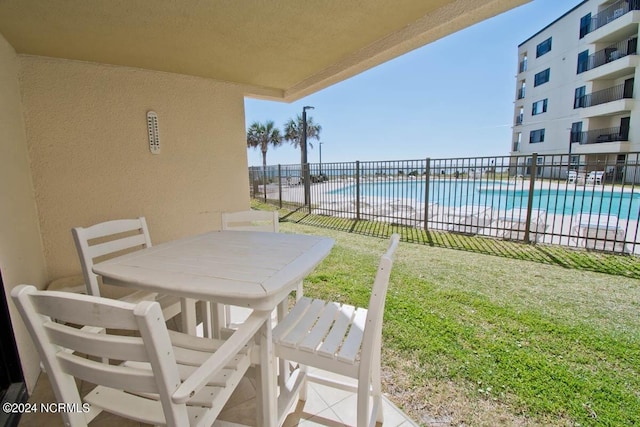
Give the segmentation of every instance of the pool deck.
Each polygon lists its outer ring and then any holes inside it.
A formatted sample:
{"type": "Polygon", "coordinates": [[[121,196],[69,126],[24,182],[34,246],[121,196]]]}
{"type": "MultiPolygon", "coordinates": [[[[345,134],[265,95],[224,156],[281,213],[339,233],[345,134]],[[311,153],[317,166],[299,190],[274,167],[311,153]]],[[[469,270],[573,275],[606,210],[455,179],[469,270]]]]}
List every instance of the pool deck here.
{"type": "MultiPolygon", "coordinates": [[[[638,233],[638,219],[619,219],[602,215],[577,212],[570,215],[548,212],[542,207],[534,206],[530,229],[530,238],[538,243],[599,250],[617,253],[632,253],[640,256],[640,237],[638,233]]],[[[311,185],[311,201],[315,206],[312,210],[313,214],[347,218],[354,218],[359,214],[360,219],[395,223],[423,228],[425,215],[425,204],[414,199],[384,195],[376,196],[361,196],[359,210],[354,196],[337,192],[356,183],[354,179],[346,178],[311,185]]],[[[486,209],[477,213],[477,206],[460,206],[450,207],[430,202],[427,213],[429,229],[482,235],[490,237],[523,240],[526,208],[512,210],[500,209],[486,209]]],[[[605,194],[620,192],[631,192],[632,187],[623,188],[619,186],[579,184],[556,181],[540,180],[535,183],[535,190],[564,191],[578,189],[605,194]]],[[[530,189],[530,180],[514,179],[507,181],[470,181],[486,188],[516,191],[530,189]]],[[[282,186],[282,201],[301,202],[304,198],[304,187],[300,185],[282,186]]],[[[384,178],[380,179],[362,179],[360,183],[421,181],[417,180],[384,178]]],[[[277,185],[270,185],[267,189],[268,197],[272,199],[280,197],[277,185]]],[[[456,182],[470,182],[461,179],[456,182]]]]}

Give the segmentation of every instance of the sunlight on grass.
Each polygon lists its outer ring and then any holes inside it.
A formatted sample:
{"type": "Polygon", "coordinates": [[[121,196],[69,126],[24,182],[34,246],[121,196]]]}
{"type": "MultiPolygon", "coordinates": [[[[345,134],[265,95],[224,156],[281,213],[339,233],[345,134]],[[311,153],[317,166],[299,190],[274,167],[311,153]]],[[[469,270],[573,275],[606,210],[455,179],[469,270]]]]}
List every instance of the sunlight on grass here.
{"type": "MultiPolygon", "coordinates": [[[[402,243],[398,251],[387,299],[383,337],[383,386],[390,398],[418,422],[424,425],[512,425],[633,425],[640,417],[640,280],[623,276],[598,273],[560,265],[422,245],[402,243]]],[[[332,236],[337,242],[331,254],[305,281],[305,294],[366,307],[378,259],[388,242],[384,239],[291,223],[281,223],[282,231],[332,236]]]]}

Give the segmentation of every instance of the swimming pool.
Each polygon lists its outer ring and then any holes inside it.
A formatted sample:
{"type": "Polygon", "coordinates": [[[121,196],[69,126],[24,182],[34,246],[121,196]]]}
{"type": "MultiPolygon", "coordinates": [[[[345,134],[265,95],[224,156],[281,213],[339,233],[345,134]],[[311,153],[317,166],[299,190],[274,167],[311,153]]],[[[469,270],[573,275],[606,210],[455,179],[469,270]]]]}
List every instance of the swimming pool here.
{"type": "MultiPolygon", "coordinates": [[[[549,213],[571,215],[581,212],[603,213],[617,216],[622,219],[638,219],[640,211],[640,193],[615,191],[612,187],[592,186],[574,188],[560,184],[557,189],[534,189],[532,196],[532,208],[545,210],[549,213]]],[[[526,208],[528,205],[529,189],[503,181],[434,180],[429,182],[429,202],[445,206],[481,205],[499,209],[526,208]]],[[[401,181],[388,181],[366,182],[360,184],[360,196],[369,199],[409,199],[423,204],[425,197],[425,181],[415,180],[403,180],[401,181]]],[[[357,185],[349,185],[329,192],[330,194],[356,197],[357,185]]]]}

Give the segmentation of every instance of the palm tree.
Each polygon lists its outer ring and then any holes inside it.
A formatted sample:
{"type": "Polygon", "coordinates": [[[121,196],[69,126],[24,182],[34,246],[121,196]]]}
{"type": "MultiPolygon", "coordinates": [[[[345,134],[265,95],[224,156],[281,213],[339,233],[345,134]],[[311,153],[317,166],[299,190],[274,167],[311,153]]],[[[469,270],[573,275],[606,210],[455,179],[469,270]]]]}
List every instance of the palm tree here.
{"type": "MultiPolygon", "coordinates": [[[[303,124],[302,116],[298,114],[297,120],[291,119],[284,125],[284,139],[292,144],[296,148],[301,148],[301,165],[303,162],[302,152],[303,124]]],[[[310,149],[314,146],[309,142],[309,139],[314,139],[319,140],[322,127],[313,123],[312,117],[307,117],[307,143],[310,149]]]]}
{"type": "Polygon", "coordinates": [[[247,144],[248,148],[258,148],[262,151],[263,167],[263,187],[265,198],[266,196],[266,171],[267,163],[266,158],[269,145],[276,147],[282,144],[282,137],[279,130],[275,126],[274,121],[268,121],[263,124],[257,121],[252,123],[247,131],[247,144]]]}

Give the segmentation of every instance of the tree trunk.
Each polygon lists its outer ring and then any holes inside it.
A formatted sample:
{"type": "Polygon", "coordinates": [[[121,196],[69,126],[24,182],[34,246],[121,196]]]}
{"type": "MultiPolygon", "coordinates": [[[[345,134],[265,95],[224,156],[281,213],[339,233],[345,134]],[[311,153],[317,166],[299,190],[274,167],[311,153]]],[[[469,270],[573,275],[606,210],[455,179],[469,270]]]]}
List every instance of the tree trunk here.
{"type": "Polygon", "coordinates": [[[267,184],[266,173],[267,163],[266,161],[267,151],[265,150],[262,151],[263,163],[263,189],[264,199],[266,203],[267,195],[267,190],[266,188],[267,184]]]}

